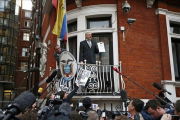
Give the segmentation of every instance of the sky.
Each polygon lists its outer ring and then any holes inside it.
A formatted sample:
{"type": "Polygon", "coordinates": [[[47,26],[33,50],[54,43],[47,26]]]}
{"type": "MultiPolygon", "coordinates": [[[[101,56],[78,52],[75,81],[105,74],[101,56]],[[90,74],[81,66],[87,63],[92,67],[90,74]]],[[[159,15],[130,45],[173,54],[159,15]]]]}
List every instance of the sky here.
{"type": "MultiPolygon", "coordinates": [[[[31,0],[22,0],[23,5],[22,3],[22,9],[31,10],[32,8],[32,4],[31,0]]],[[[21,6],[21,0],[16,0],[16,4],[20,6],[21,6]]]]}

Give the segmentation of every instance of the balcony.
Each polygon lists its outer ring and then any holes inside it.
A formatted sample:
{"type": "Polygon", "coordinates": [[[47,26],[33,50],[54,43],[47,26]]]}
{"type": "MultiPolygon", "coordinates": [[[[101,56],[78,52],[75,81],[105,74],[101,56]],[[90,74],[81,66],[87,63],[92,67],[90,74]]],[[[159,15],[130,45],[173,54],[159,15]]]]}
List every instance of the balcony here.
{"type": "MultiPolygon", "coordinates": [[[[83,66],[79,64],[78,65],[78,69],[83,68],[84,70],[88,70],[92,72],[90,72],[90,77],[88,78],[87,87],[85,88],[84,86],[80,86],[77,92],[77,95],[72,98],[75,99],[79,99],[79,96],[82,94],[86,96],[95,96],[94,100],[95,99],[111,99],[115,98],[119,99],[120,97],[120,90],[122,87],[123,89],[125,85],[123,80],[121,76],[117,73],[113,71],[113,67],[120,68],[121,68],[121,65],[101,65],[100,62],[96,62],[96,64],[84,64],[83,66]],[[119,81],[120,79],[121,77],[121,82],[119,81]],[[121,88],[120,86],[121,84],[121,88]]],[[[49,87],[49,90],[54,90],[55,92],[59,91],[63,89],[69,89],[69,92],[72,91],[73,87],[78,75],[74,75],[76,76],[70,81],[62,80],[63,79],[58,80],[57,78],[54,78],[53,83],[54,81],[55,87],[53,85],[49,87]]],[[[54,69],[50,72],[53,73],[54,69]]],[[[78,74],[79,70],[77,73],[78,74]]]]}

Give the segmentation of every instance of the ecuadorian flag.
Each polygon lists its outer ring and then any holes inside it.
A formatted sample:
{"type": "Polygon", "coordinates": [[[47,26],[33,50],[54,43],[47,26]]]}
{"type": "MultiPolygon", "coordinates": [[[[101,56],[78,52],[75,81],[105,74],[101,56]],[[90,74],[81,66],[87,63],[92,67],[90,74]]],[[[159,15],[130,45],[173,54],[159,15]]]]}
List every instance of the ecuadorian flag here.
{"type": "Polygon", "coordinates": [[[56,35],[57,35],[57,37],[65,40],[66,42],[67,40],[67,27],[66,12],[66,0],[58,0],[58,5],[57,16],[56,20],[52,33],[56,35]]]}

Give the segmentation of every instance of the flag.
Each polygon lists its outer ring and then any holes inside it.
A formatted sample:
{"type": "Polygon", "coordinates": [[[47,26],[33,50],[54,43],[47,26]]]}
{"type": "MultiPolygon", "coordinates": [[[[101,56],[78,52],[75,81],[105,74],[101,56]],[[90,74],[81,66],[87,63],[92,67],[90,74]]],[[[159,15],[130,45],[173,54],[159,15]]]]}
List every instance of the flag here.
{"type": "Polygon", "coordinates": [[[65,40],[66,42],[67,40],[67,27],[66,12],[66,0],[58,0],[58,8],[56,21],[52,32],[53,34],[57,35],[57,37],[65,40]]]}

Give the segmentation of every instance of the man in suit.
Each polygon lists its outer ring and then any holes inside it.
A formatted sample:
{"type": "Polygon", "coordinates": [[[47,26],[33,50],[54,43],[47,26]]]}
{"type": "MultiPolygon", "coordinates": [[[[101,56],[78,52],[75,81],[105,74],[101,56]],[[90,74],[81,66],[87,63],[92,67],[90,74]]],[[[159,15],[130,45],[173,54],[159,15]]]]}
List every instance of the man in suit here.
{"type": "Polygon", "coordinates": [[[99,51],[95,42],[90,39],[92,39],[92,35],[91,32],[86,32],[85,36],[86,38],[86,40],[80,42],[80,49],[79,62],[82,63],[83,63],[84,60],[86,60],[86,63],[93,64],[97,63],[96,62],[95,54],[98,54],[99,52],[99,51]]]}

